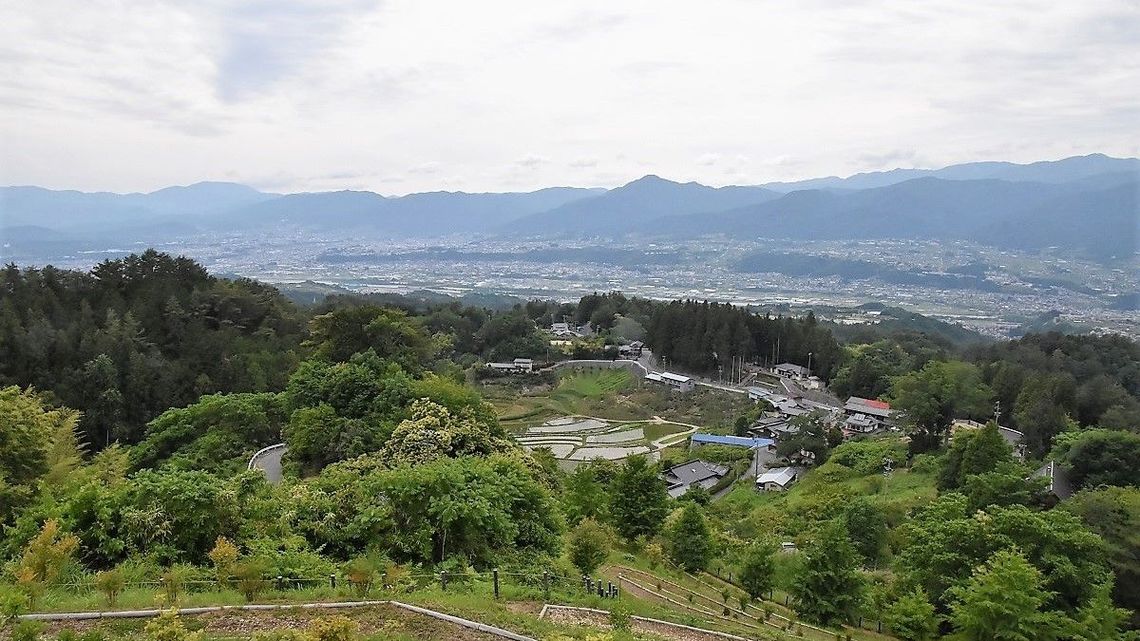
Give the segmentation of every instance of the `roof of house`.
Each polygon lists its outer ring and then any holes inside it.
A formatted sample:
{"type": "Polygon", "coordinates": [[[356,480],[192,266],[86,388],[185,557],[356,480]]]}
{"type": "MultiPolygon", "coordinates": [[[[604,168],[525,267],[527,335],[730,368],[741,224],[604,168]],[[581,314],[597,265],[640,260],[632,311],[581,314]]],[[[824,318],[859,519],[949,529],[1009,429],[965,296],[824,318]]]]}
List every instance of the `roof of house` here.
{"type": "Polygon", "coordinates": [[[878,422],[864,415],[859,414],[848,417],[844,423],[856,426],[865,427],[878,424],[878,422]]]}
{"type": "Polygon", "coordinates": [[[1053,460],[1050,460],[1032,474],[1033,477],[1043,477],[1048,479],[1049,483],[1046,488],[1050,492],[1055,495],[1058,499],[1064,500],[1070,497],[1074,494],[1074,490],[1064,469],[1053,460]]]}
{"type": "Polygon", "coordinates": [[[658,382],[663,382],[663,379],[660,373],[651,372],[647,374],[643,377],[647,380],[658,382]]]}
{"type": "Polygon", "coordinates": [[[660,375],[662,379],[669,381],[678,382],[683,383],[692,381],[690,377],[677,374],[669,372],[662,372],[660,375]]]}
{"type": "Polygon", "coordinates": [[[844,406],[844,410],[877,416],[886,417],[891,416],[892,412],[889,403],[881,401],[856,397],[850,397],[844,406]]]}
{"type": "Polygon", "coordinates": [[[709,434],[701,433],[695,433],[690,436],[692,443],[715,444],[754,448],[757,447],[767,447],[773,445],[774,441],[770,439],[709,434]]]}
{"type": "Polygon", "coordinates": [[[794,467],[783,467],[767,470],[757,478],[757,484],[775,483],[781,486],[785,486],[791,482],[802,472],[802,468],[794,467]]]}
{"type": "Polygon", "coordinates": [[[802,375],[806,375],[810,374],[810,369],[806,367],[791,363],[782,363],[775,366],[774,369],[792,371],[802,375]]]}
{"type": "Polygon", "coordinates": [[[726,475],[729,470],[725,467],[697,459],[671,467],[665,472],[667,480],[673,484],[688,485],[711,478],[720,478],[726,475]]]}

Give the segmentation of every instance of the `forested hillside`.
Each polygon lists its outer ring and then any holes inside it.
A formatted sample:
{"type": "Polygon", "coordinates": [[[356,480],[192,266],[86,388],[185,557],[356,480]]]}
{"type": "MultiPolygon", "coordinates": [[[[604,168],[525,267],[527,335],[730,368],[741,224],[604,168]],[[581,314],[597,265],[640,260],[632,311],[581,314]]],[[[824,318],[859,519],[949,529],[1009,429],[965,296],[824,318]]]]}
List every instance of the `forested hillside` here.
{"type": "Polygon", "coordinates": [[[84,411],[80,423],[84,442],[100,448],[114,440],[132,444],[141,437],[144,425],[165,409],[184,406],[209,393],[279,390],[299,361],[298,348],[304,323],[303,315],[271,287],[249,280],[232,281],[213,277],[188,258],[177,258],[151,251],[101,263],[89,272],[63,271],[50,267],[21,269],[9,264],[0,277],[0,385],[14,384],[51,393],[61,404],[84,411]]]}
{"type": "MultiPolygon", "coordinates": [[[[0,407],[0,626],[18,610],[111,607],[126,585],[134,598],[178,604],[180,588],[200,599],[290,599],[290,590],[342,580],[357,597],[376,591],[412,598],[425,588],[410,575],[455,581],[461,591],[492,570],[580,590],[582,575],[631,571],[720,587],[726,621],[774,635],[773,613],[786,617],[780,635],[801,623],[864,640],[879,625],[900,639],[1121,641],[1140,602],[1138,345],[1124,338],[1033,335],[1017,341],[964,348],[923,333],[892,333],[841,345],[816,318],[770,318],[734,306],[692,301],[659,302],[613,294],[591,294],[574,303],[534,301],[499,311],[414,299],[337,297],[311,308],[298,308],[264,284],[213,278],[191,260],[149,252],[101,264],[89,273],[8,267],[0,299],[3,320],[0,407]],[[794,419],[798,432],[780,442],[770,463],[801,465],[800,480],[786,492],[758,492],[751,476],[669,498],[659,463],[640,456],[561,467],[550,449],[524,450],[511,434],[530,414],[501,419],[476,377],[486,359],[531,355],[543,362],[585,354],[615,357],[614,345],[642,339],[671,365],[709,373],[730,356],[812,362],[836,393],[887,399],[899,413],[899,429],[864,438],[843,434],[814,413],[794,419]],[[253,450],[285,442],[284,481],[275,485],[245,464],[253,450]],[[592,326],[581,346],[562,351],[538,328],[563,320],[592,326]],[[954,421],[993,419],[1024,431],[1023,460],[995,424],[952,431],[954,421]],[[1066,474],[1076,495],[1064,496],[1033,471],[1050,460],[1066,474]]],[[[724,435],[749,426],[767,406],[725,404],[705,390],[688,396],[659,391],[662,408],[685,412],[701,429],[724,435]]],[[[648,438],[658,438],[661,409],[643,407],[598,384],[589,406],[619,424],[636,416],[648,438]]],[[[676,463],[697,457],[744,472],[754,453],[718,445],[686,450],[685,434],[662,450],[662,461],[676,463]]],[[[570,393],[549,372],[492,383],[519,398],[570,393]]]]}

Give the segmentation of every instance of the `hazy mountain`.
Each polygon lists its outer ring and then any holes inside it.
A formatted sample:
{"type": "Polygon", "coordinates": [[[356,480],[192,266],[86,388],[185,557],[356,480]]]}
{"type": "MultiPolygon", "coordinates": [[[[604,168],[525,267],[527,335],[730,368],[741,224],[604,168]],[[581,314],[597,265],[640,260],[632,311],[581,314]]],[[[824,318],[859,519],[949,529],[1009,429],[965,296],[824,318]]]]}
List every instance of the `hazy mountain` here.
{"type": "Polygon", "coordinates": [[[107,192],[89,193],[69,190],[59,191],[29,186],[0,188],[0,226],[37,225],[65,232],[94,230],[106,231],[111,227],[127,224],[152,223],[166,217],[202,217],[273,198],[277,195],[263,193],[246,186],[232,183],[202,182],[193,185],[170,187],[149,193],[116,194],[107,192]]]}
{"type": "Polygon", "coordinates": [[[569,233],[590,235],[614,233],[635,230],[648,221],[667,216],[721,211],[778,198],[779,194],[763,188],[734,186],[715,188],[693,182],[679,183],[649,175],[594,197],[577,200],[557,208],[512,222],[503,231],[528,234],[569,233]]]}
{"type": "Polygon", "coordinates": [[[389,198],[370,192],[348,191],[294,194],[284,196],[235,211],[216,221],[221,224],[254,227],[269,223],[319,229],[362,230],[376,234],[420,236],[443,235],[455,233],[488,231],[506,222],[561,206],[567,203],[598,194],[598,190],[578,188],[555,187],[524,193],[491,193],[429,192],[389,198]]]}
{"type": "Polygon", "coordinates": [[[232,183],[206,182],[141,194],[88,193],[28,187],[0,187],[0,239],[14,247],[46,242],[165,242],[204,232],[263,233],[267,230],[305,230],[372,239],[401,236],[428,237],[455,234],[490,233],[561,236],[666,235],[688,237],[717,233],[747,237],[816,239],[915,238],[944,240],[967,239],[1004,247],[1031,248],[1058,246],[1101,258],[1130,256],[1137,243],[1137,184],[1140,160],[1093,155],[1022,165],[1000,162],[969,163],[936,170],[905,169],[784,184],[714,188],[693,182],[681,183],[650,175],[611,190],[558,187],[523,193],[429,192],[391,198],[362,190],[277,195],[232,183]],[[66,235],[53,239],[48,230],[66,235]]]}
{"type": "Polygon", "coordinates": [[[233,209],[275,198],[279,195],[260,192],[255,189],[241,184],[221,182],[201,182],[192,185],[168,187],[148,194],[130,195],[126,198],[138,200],[141,205],[159,214],[184,215],[206,214],[233,209]]]}
{"type": "Polygon", "coordinates": [[[992,179],[1027,182],[1060,183],[1075,181],[1103,174],[1128,174],[1134,176],[1140,171],[1140,159],[1133,158],[1123,159],[1113,158],[1100,153],[1051,161],[1043,161],[1026,164],[1018,164],[1007,162],[978,162],[953,165],[940,169],[896,169],[888,171],[861,173],[844,178],[834,176],[791,182],[768,183],[762,186],[776,191],[787,192],[809,189],[863,189],[883,187],[922,177],[933,177],[948,180],[979,180],[992,179]]]}
{"type": "Polygon", "coordinates": [[[978,240],[987,240],[1002,246],[1026,249],[1036,249],[1055,246],[1078,250],[1087,255],[1103,259],[1130,257],[1140,249],[1140,181],[1134,177],[1131,182],[1110,187],[1061,195],[1003,220],[996,221],[982,228],[974,237],[978,240]]]}
{"type": "Polygon", "coordinates": [[[926,177],[878,188],[847,192],[815,190],[793,192],[775,200],[734,210],[712,214],[671,217],[652,222],[646,227],[660,233],[683,236],[717,233],[770,238],[823,239],[922,238],[941,240],[966,239],[997,246],[1035,248],[1057,246],[1081,251],[1099,258],[1123,257],[1136,250],[1137,200],[1137,180],[1107,188],[1087,188],[1083,182],[1060,184],[1013,182],[998,180],[949,180],[926,177]]]}

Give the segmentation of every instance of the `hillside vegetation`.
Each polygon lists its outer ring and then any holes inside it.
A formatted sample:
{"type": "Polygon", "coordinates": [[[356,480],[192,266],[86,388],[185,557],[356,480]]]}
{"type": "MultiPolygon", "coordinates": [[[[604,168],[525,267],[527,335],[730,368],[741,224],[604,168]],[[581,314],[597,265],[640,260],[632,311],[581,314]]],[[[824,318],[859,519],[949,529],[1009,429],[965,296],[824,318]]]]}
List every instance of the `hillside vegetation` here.
{"type": "MultiPolygon", "coordinates": [[[[1039,335],[964,351],[923,335],[891,335],[870,343],[841,345],[813,319],[766,318],[729,306],[592,295],[570,305],[538,301],[497,312],[448,304],[401,310],[351,298],[299,309],[265,285],[212,278],[191,261],[152,253],[102,264],[90,273],[8,269],[0,295],[2,386],[0,390],[0,621],[11,638],[37,638],[13,613],[34,611],[387,598],[431,606],[548,639],[604,633],[620,638],[649,638],[650,631],[629,625],[629,612],[766,639],[876,639],[879,631],[907,641],[934,639],[1125,640],[1138,596],[1138,347],[1124,338],[1039,335]],[[760,493],[746,474],[724,494],[704,489],[670,499],[661,478],[662,464],[640,456],[583,462],[567,472],[545,448],[525,451],[511,432],[553,414],[599,415],[618,424],[655,416],[726,434],[747,427],[762,409],[740,395],[710,389],[675,395],[641,383],[625,371],[544,373],[482,378],[484,360],[532,348],[541,363],[568,358],[538,330],[557,314],[589,319],[597,333],[587,344],[613,347],[641,327],[671,363],[718,364],[721,342],[761,351],[779,330],[782,349],[829,356],[821,372],[836,391],[890,400],[901,430],[850,439],[810,415],[774,454],[810,467],[786,493],[760,493]],[[284,480],[276,485],[243,464],[250,451],[279,440],[287,445],[284,480]],[[543,602],[615,610],[585,628],[534,617],[543,602]],[[1046,460],[1068,475],[1076,496],[1061,495],[1032,472],[1046,460]],[[583,577],[622,584],[620,599],[586,595],[583,577]],[[1024,431],[1022,461],[992,419],[1024,431]],[[962,418],[990,424],[951,432],[962,418]]],[[[338,638],[418,638],[414,621],[381,613],[338,638]]],[[[182,640],[196,622],[165,615],[170,635],[128,624],[98,630],[105,636],[182,640]]],[[[662,457],[669,462],[699,456],[744,469],[751,455],[745,450],[675,448],[662,457]]],[[[213,630],[214,638],[249,638],[254,630],[213,630]]],[[[282,628],[307,627],[281,614],[282,628]]]]}

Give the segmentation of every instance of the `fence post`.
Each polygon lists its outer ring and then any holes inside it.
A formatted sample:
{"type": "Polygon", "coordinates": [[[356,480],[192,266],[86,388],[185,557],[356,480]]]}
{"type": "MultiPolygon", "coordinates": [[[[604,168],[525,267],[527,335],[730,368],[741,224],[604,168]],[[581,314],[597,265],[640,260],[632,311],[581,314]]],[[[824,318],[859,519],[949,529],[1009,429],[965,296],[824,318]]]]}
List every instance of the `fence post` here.
{"type": "Polygon", "coordinates": [[[276,581],[276,586],[278,590],[282,590],[284,586],[283,577],[284,576],[278,575],[277,574],[276,581]]]}
{"type": "Polygon", "coordinates": [[[440,574],[441,589],[446,591],[447,587],[447,576],[446,572],[441,571],[440,574]]]}
{"type": "Polygon", "coordinates": [[[587,593],[593,593],[593,579],[590,577],[586,577],[585,581],[586,583],[586,587],[587,593]]]}
{"type": "Polygon", "coordinates": [[[499,571],[498,568],[492,569],[493,578],[493,582],[494,598],[499,600],[500,596],[499,571]]]}
{"type": "Polygon", "coordinates": [[[330,588],[334,590],[336,589],[336,575],[334,574],[330,574],[329,576],[330,588]]]}
{"type": "Polygon", "coordinates": [[[597,593],[599,597],[605,597],[605,590],[602,579],[599,577],[597,581],[597,593]]]}
{"type": "Polygon", "coordinates": [[[545,570],[543,572],[543,584],[544,600],[549,602],[550,598],[550,575],[549,571],[545,570]]]}
{"type": "Polygon", "coordinates": [[[607,596],[612,599],[614,596],[614,586],[612,582],[607,582],[607,596]]]}
{"type": "Polygon", "coordinates": [[[383,590],[386,590],[388,586],[387,577],[387,571],[385,570],[381,572],[381,586],[383,590]]]}

